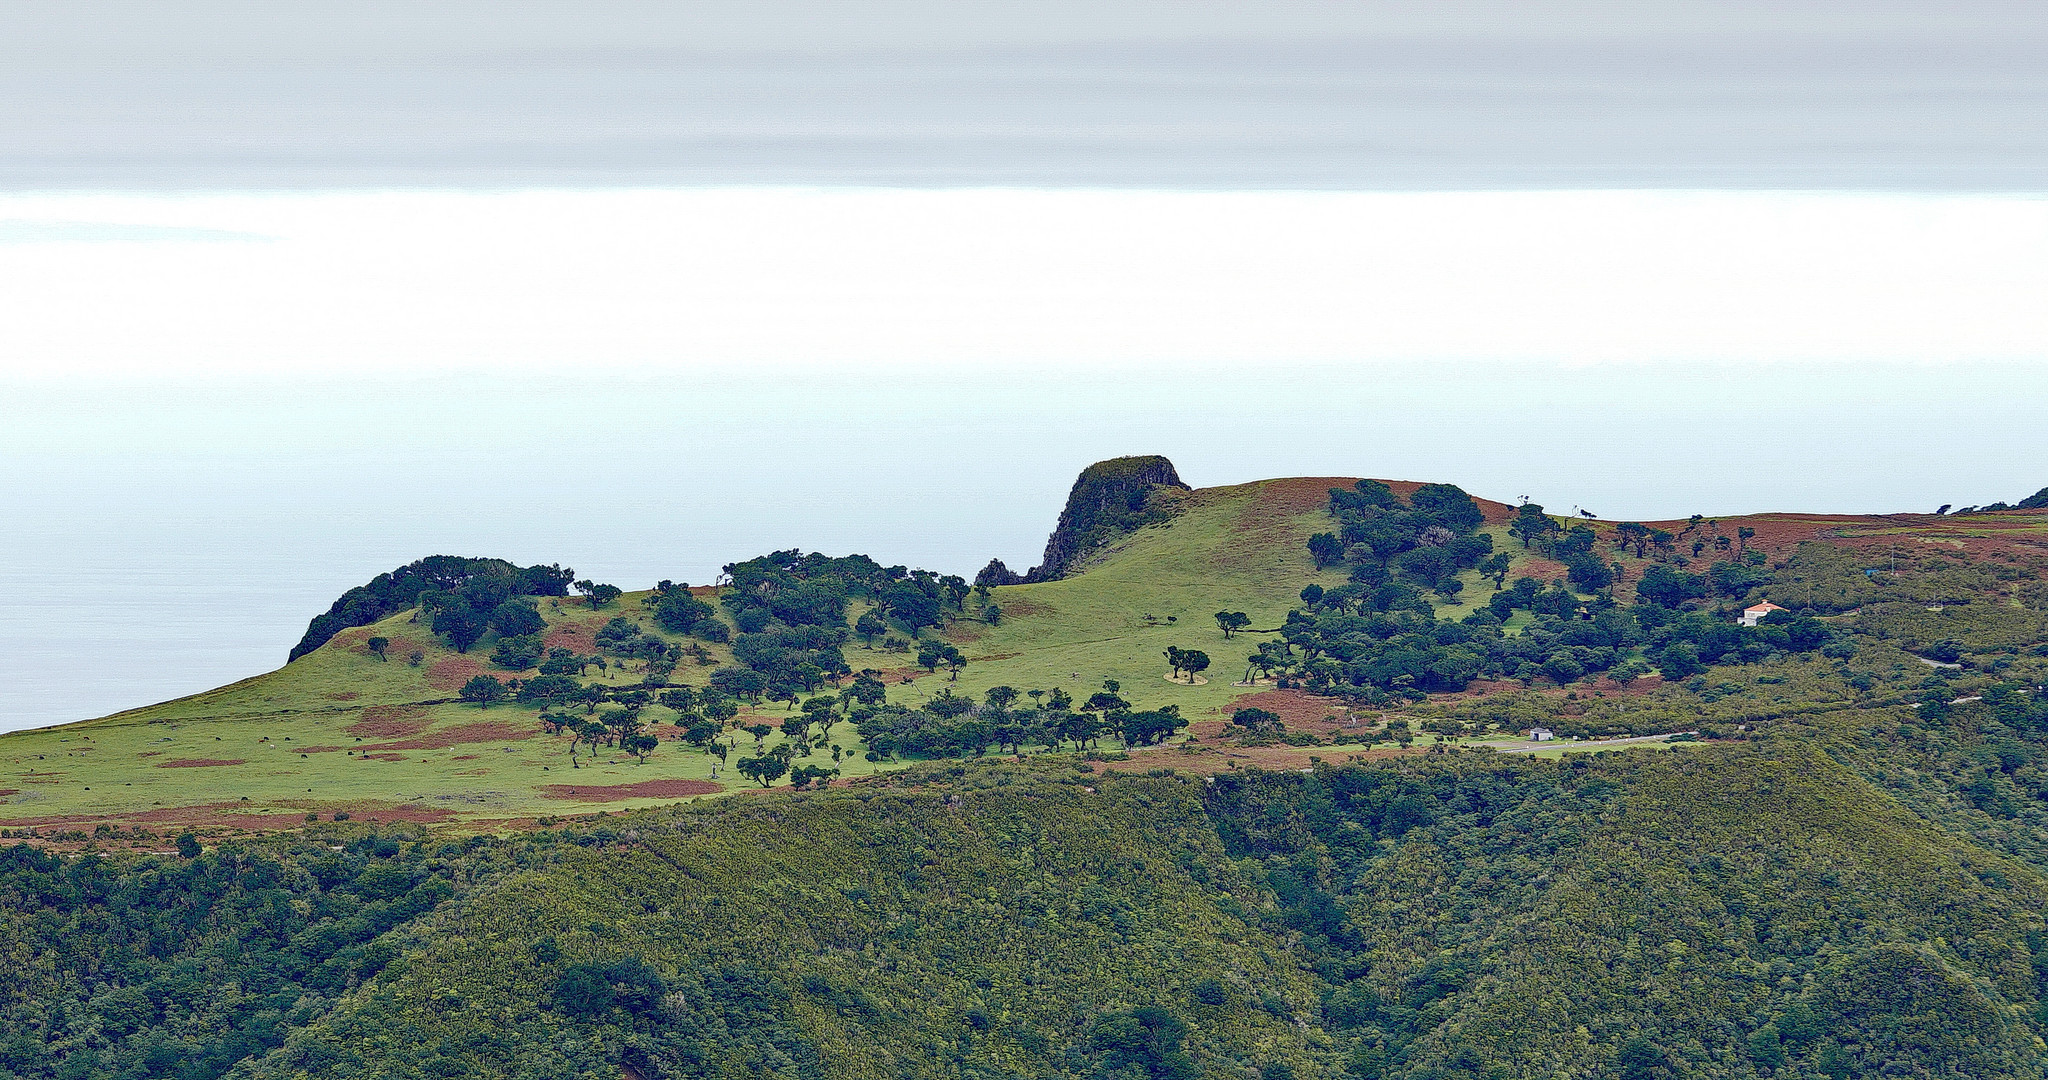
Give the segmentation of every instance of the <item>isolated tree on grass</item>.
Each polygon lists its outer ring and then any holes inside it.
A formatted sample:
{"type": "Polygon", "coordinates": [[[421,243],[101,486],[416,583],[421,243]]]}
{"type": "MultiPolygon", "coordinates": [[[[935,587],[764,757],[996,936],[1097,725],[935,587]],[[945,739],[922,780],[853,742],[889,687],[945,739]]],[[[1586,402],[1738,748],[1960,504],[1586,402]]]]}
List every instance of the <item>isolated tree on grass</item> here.
{"type": "Polygon", "coordinates": [[[626,737],[621,742],[621,748],[634,756],[643,765],[648,755],[658,747],[658,739],[650,734],[638,733],[626,737]]]}
{"type": "Polygon", "coordinates": [[[381,662],[387,660],[386,653],[390,643],[388,637],[376,636],[368,639],[366,645],[368,652],[381,662]]]}
{"type": "Polygon", "coordinates": [[[755,781],[763,788],[767,788],[787,772],[788,762],[779,756],[769,755],[743,758],[736,765],[737,771],[755,781]]]}
{"type": "Polygon", "coordinates": [[[1199,650],[1191,650],[1169,647],[1164,654],[1169,663],[1176,678],[1183,672],[1187,673],[1190,683],[1196,674],[1210,666],[1210,659],[1206,653],[1199,650]]]}
{"type": "Polygon", "coordinates": [[[1512,565],[1512,557],[1504,551],[1493,555],[1480,562],[1477,567],[1478,571],[1485,576],[1493,578],[1496,590],[1504,588],[1505,577],[1512,565]]]}
{"type": "Polygon", "coordinates": [[[1227,641],[1237,631],[1249,626],[1251,620],[1247,614],[1243,612],[1218,611],[1214,616],[1227,641]]]}
{"type": "Polygon", "coordinates": [[[574,588],[586,597],[589,606],[593,608],[601,608],[617,600],[624,592],[617,587],[584,579],[574,582],[574,588]]]}
{"type": "Polygon", "coordinates": [[[464,684],[459,693],[460,700],[486,708],[505,697],[507,693],[505,685],[496,679],[486,675],[476,675],[464,684]]]}

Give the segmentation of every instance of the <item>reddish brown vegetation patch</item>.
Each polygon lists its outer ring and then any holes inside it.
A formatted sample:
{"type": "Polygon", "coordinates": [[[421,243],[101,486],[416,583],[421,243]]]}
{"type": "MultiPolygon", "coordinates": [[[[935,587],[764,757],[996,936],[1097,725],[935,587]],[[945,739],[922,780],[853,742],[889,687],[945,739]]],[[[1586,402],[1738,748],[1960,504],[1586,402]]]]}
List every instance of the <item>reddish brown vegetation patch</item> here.
{"type": "Polygon", "coordinates": [[[19,793],[19,789],[0,789],[0,797],[10,796],[19,793]]]}
{"type": "Polygon", "coordinates": [[[1325,717],[1343,713],[1343,703],[1292,689],[1281,690],[1275,689],[1248,695],[1233,701],[1229,709],[1257,708],[1269,711],[1277,715],[1290,727],[1312,724],[1323,724],[1325,717]]]}
{"type": "Polygon", "coordinates": [[[359,720],[346,729],[347,733],[363,737],[386,738],[408,736],[425,730],[430,724],[424,707],[411,705],[374,706],[363,709],[359,720]]]}
{"type": "Polygon", "coordinates": [[[470,656],[452,656],[437,662],[428,669],[427,680],[432,687],[444,690],[457,690],[472,678],[481,675],[488,675],[502,681],[511,677],[486,670],[482,661],[470,656]]]}
{"type": "Polygon", "coordinates": [[[598,650],[594,639],[595,631],[603,626],[602,621],[586,622],[563,622],[550,627],[543,640],[545,648],[567,648],[579,654],[593,654],[598,650]]]}
{"type": "Polygon", "coordinates": [[[999,606],[1006,617],[1027,617],[1045,614],[1053,610],[1052,606],[1044,601],[1006,594],[1000,599],[999,606]]]}
{"type": "Polygon", "coordinates": [[[297,748],[301,754],[322,753],[343,750],[344,746],[334,745],[315,745],[297,748]]]}
{"type": "Polygon", "coordinates": [[[452,726],[400,741],[369,744],[362,748],[367,751],[442,749],[465,743],[490,743],[522,740],[538,734],[538,730],[519,726],[503,721],[479,721],[452,726]]]}
{"type": "Polygon", "coordinates": [[[344,702],[356,700],[360,697],[360,693],[353,691],[343,691],[326,695],[329,700],[339,701],[344,702]]]}
{"type": "Polygon", "coordinates": [[[708,781],[685,779],[657,779],[630,784],[604,786],[546,785],[541,789],[545,798],[594,802],[602,802],[641,798],[678,798],[716,793],[725,790],[723,785],[708,781]]]}
{"type": "Polygon", "coordinates": [[[1554,583],[1566,581],[1567,567],[1561,562],[1543,557],[1530,557],[1517,565],[1512,576],[1517,577],[1530,577],[1540,581],[1554,583]]]}
{"type": "Polygon", "coordinates": [[[455,761],[476,760],[479,755],[469,754],[464,755],[457,755],[451,759],[455,761]]]}
{"type": "Polygon", "coordinates": [[[247,759],[201,759],[177,759],[158,764],[153,767],[159,768],[188,768],[243,765],[247,759]]]}
{"type": "Polygon", "coordinates": [[[372,759],[384,761],[401,762],[408,759],[403,755],[396,753],[366,753],[360,756],[362,759],[367,760],[372,759]]]}

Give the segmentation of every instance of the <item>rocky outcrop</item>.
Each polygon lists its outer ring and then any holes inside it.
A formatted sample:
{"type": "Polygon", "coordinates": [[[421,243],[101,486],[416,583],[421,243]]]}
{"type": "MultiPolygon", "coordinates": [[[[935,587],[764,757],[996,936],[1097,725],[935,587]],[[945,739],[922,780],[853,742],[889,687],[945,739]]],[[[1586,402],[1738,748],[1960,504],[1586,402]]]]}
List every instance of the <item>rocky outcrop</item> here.
{"type": "Polygon", "coordinates": [[[1164,456],[1148,455],[1112,459],[1091,465],[1079,475],[1047,545],[1042,563],[1022,579],[1029,582],[1056,580],[1065,576],[1088,554],[1144,526],[1166,520],[1171,514],[1158,497],[1161,490],[1190,490],[1164,456]]]}

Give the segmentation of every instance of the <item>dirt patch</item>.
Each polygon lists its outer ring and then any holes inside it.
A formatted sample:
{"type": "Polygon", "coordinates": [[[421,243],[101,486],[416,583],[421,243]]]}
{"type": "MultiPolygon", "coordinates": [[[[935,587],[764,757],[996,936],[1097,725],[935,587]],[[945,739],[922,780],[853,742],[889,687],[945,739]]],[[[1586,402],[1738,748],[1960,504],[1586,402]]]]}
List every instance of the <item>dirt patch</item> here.
{"type": "Polygon", "coordinates": [[[602,786],[567,785],[543,785],[542,791],[545,798],[593,802],[603,802],[642,798],[678,798],[717,793],[725,790],[724,785],[709,781],[685,779],[658,779],[629,784],[602,786]]]}
{"type": "Polygon", "coordinates": [[[157,764],[155,768],[188,768],[230,766],[244,764],[247,759],[200,759],[177,759],[157,764]]]}
{"type": "Polygon", "coordinates": [[[457,761],[476,760],[480,755],[469,754],[453,756],[452,760],[457,761]]]}
{"type": "Polygon", "coordinates": [[[1185,679],[1177,677],[1169,673],[1161,676],[1163,680],[1176,685],[1189,686],[1207,685],[1210,680],[1203,676],[1197,675],[1192,675],[1185,679]]]}
{"type": "Polygon", "coordinates": [[[466,743],[492,743],[523,740],[539,734],[538,730],[515,725],[504,721],[480,721],[456,725],[395,742],[384,742],[365,745],[362,750],[375,752],[384,751],[442,749],[466,743]]]}
{"type": "Polygon", "coordinates": [[[409,736],[425,730],[430,724],[424,707],[412,705],[374,706],[363,709],[359,720],[345,729],[348,734],[369,738],[389,738],[409,736]]]}
{"type": "Polygon", "coordinates": [[[500,673],[487,670],[483,661],[473,656],[459,655],[446,658],[433,664],[427,671],[427,680],[432,687],[444,690],[456,690],[477,675],[486,675],[504,681],[512,677],[509,673],[500,673]]]}

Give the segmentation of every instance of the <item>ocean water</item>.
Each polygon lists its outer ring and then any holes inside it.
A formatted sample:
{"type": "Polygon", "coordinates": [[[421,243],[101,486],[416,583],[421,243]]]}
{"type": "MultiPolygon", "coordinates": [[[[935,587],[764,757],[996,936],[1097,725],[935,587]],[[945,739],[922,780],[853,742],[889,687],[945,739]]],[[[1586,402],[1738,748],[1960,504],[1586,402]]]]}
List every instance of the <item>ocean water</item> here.
{"type": "Polygon", "coordinates": [[[561,564],[632,589],[663,578],[706,583],[725,563],[782,547],[847,552],[969,575],[994,555],[1020,570],[1034,564],[1077,470],[1118,453],[1166,453],[1197,487],[1289,475],[1365,475],[1458,482],[1477,495],[1642,519],[1766,510],[1895,511],[2018,499],[2048,483],[2048,431],[2038,421],[2048,376],[2038,367],[1959,364],[1852,368],[1780,366],[1685,373],[1642,367],[1213,373],[1186,381],[1154,373],[831,378],[609,379],[249,379],[149,384],[0,383],[10,419],[0,454],[0,729],[79,720],[210,688],[279,666],[309,620],[348,587],[427,553],[473,554],[561,564]]]}

